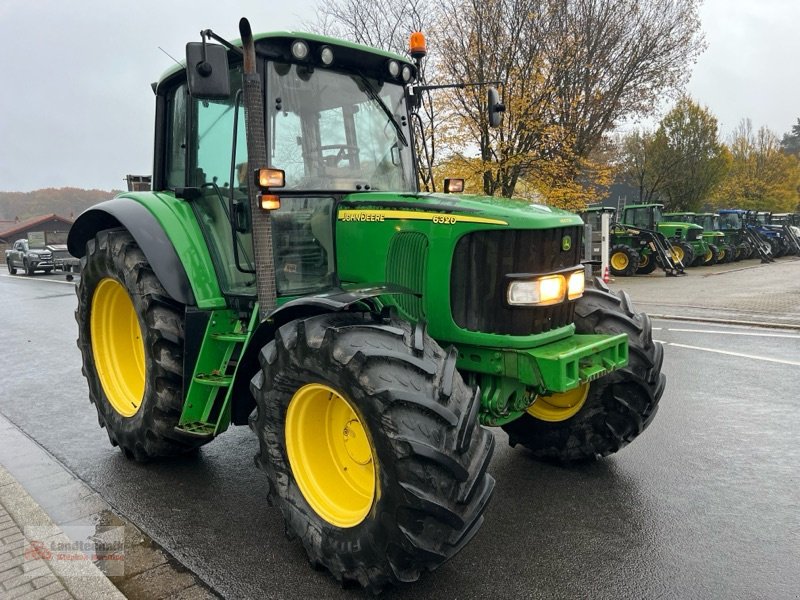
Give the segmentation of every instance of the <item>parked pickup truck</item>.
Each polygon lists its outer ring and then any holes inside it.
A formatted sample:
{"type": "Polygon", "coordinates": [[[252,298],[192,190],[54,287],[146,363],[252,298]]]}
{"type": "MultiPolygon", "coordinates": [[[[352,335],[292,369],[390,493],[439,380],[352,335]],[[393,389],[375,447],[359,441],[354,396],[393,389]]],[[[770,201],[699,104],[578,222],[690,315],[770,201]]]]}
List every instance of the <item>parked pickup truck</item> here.
{"type": "Polygon", "coordinates": [[[43,271],[47,273],[51,272],[54,268],[53,255],[51,251],[45,248],[31,248],[27,239],[16,240],[11,249],[5,251],[6,262],[10,274],[16,274],[18,269],[24,270],[27,275],[33,275],[35,271],[43,271]]]}

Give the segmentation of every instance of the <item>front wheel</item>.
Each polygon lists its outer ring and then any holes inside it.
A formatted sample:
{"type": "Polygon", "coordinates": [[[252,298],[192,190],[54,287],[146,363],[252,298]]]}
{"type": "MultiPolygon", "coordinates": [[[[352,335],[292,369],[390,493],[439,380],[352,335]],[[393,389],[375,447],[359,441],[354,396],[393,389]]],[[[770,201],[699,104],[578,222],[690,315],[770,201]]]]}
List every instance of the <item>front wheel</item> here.
{"type": "Polygon", "coordinates": [[[27,259],[23,259],[23,268],[27,276],[33,276],[35,272],[35,269],[28,263],[27,259]]]}
{"type": "Polygon", "coordinates": [[[630,298],[624,291],[619,294],[614,293],[597,278],[576,303],[576,333],[614,334],[628,333],[629,361],[627,366],[569,392],[538,398],[525,415],[503,427],[512,446],[522,444],[538,458],[565,461],[577,461],[607,456],[621,449],[641,434],[654,418],[665,386],[665,377],[661,372],[663,349],[661,344],[653,341],[651,325],[648,315],[634,311],[630,298]]]}
{"type": "Polygon", "coordinates": [[[13,265],[13,264],[9,257],[6,262],[7,262],[8,271],[10,275],[15,275],[17,274],[17,270],[13,265]]]}
{"type": "Polygon", "coordinates": [[[464,547],[480,527],[495,482],[486,472],[495,438],[478,423],[479,394],[465,385],[456,369],[456,350],[443,351],[426,333],[399,320],[380,320],[369,314],[335,313],[285,324],[260,353],[261,369],[250,382],[258,409],[252,424],[261,445],[255,461],[265,471],[270,483],[269,499],[283,514],[287,535],[301,539],[312,565],[326,568],[340,581],[354,581],[376,593],[388,584],[415,581],[423,571],[434,569],[464,547]]]}
{"type": "Polygon", "coordinates": [[[691,266],[695,258],[694,248],[689,244],[685,242],[677,242],[672,244],[672,249],[671,247],[673,261],[681,263],[684,268],[691,266]]]}
{"type": "Polygon", "coordinates": [[[183,368],[184,306],[170,300],[143,253],[128,231],[106,230],[88,242],[80,283],[76,287],[78,306],[75,313],[79,331],[78,343],[83,359],[83,373],[88,383],[90,399],[97,409],[99,424],[106,429],[112,445],[119,446],[127,458],[145,461],[153,457],[180,454],[194,449],[205,441],[179,435],[173,430],[179,421],[183,402],[183,368]]]}
{"type": "Polygon", "coordinates": [[[717,247],[712,244],[708,244],[708,249],[706,253],[703,257],[702,266],[712,266],[720,262],[719,255],[719,251],[717,247]]]}
{"type": "Polygon", "coordinates": [[[657,262],[655,258],[655,254],[652,252],[642,252],[639,257],[639,265],[637,269],[636,274],[644,275],[652,273],[657,267],[657,262]]]}

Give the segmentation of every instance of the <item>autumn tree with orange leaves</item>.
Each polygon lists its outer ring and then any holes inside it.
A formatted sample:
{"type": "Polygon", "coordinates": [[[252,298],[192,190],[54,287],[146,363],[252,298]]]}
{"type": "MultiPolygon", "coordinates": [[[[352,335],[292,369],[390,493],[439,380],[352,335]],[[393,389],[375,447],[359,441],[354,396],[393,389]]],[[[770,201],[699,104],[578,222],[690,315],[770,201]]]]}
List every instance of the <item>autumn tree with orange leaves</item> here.
{"type": "Polygon", "coordinates": [[[423,132],[437,178],[423,178],[422,189],[434,190],[441,173],[467,178],[468,190],[492,195],[519,196],[574,209],[600,197],[612,174],[603,152],[606,134],[624,120],[650,114],[661,98],[680,90],[688,75],[688,67],[703,48],[696,0],[481,0],[405,1],[333,0],[320,4],[316,29],[326,33],[398,51],[398,32],[409,32],[419,24],[428,25],[430,55],[426,67],[427,84],[497,82],[507,109],[501,128],[493,129],[488,126],[486,86],[432,92],[418,133],[423,132]]]}

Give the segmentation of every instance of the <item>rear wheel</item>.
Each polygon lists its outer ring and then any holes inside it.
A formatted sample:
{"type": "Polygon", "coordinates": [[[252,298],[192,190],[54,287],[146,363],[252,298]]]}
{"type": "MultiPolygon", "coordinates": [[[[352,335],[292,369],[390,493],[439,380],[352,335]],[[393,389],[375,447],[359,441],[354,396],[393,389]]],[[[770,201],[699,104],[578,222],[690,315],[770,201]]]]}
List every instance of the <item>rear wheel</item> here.
{"type": "Polygon", "coordinates": [[[6,260],[8,269],[10,275],[16,275],[17,271],[18,270],[14,267],[10,258],[6,258],[8,259],[6,260]]]}
{"type": "Polygon", "coordinates": [[[126,457],[144,461],[152,457],[180,454],[191,450],[205,442],[174,432],[182,410],[184,318],[184,306],[172,301],[156,277],[143,253],[128,232],[117,230],[101,231],[88,243],[80,282],[76,288],[78,307],[75,314],[79,329],[78,345],[83,356],[83,373],[88,382],[90,399],[96,408],[100,425],[106,428],[111,443],[120,447],[126,457]]]}
{"type": "Polygon", "coordinates": [[[368,314],[336,313],[285,324],[260,354],[261,369],[250,384],[258,410],[252,424],[261,445],[255,462],[266,472],[270,483],[269,500],[281,510],[288,536],[301,539],[312,565],[327,568],[339,581],[355,581],[375,592],[390,584],[415,581],[423,571],[432,570],[459,551],[476,534],[495,482],[486,472],[495,438],[478,423],[479,394],[466,387],[456,369],[456,350],[444,351],[421,330],[414,330],[403,321],[377,319],[368,314]]]}
{"type": "Polygon", "coordinates": [[[625,292],[614,294],[600,280],[595,280],[576,305],[576,332],[581,333],[629,334],[629,362],[627,366],[569,392],[537,399],[525,415],[503,427],[512,446],[520,444],[532,451],[537,458],[576,461],[606,456],[619,450],[641,434],[654,418],[665,384],[665,376],[661,374],[663,347],[652,340],[651,324],[648,315],[634,311],[630,298],[625,292]]]}
{"type": "Polygon", "coordinates": [[[616,276],[634,276],[639,264],[639,255],[632,247],[622,244],[617,244],[612,247],[609,257],[609,264],[611,273],[616,276]]]}

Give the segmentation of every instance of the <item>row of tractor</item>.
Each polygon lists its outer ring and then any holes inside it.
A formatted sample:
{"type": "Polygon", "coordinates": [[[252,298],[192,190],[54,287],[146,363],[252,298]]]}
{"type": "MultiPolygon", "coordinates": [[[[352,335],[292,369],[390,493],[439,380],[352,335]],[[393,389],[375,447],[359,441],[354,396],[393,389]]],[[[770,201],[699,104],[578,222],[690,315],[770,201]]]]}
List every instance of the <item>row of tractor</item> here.
{"type": "MultiPolygon", "coordinates": [[[[609,248],[608,265],[611,274],[615,276],[628,276],[649,274],[659,268],[671,276],[683,274],[686,267],[709,266],[752,258],[760,258],[762,262],[770,262],[779,257],[790,255],[800,255],[800,213],[775,213],[736,209],[721,210],[716,213],[673,212],[665,214],[663,204],[638,204],[623,207],[618,215],[614,208],[603,206],[588,207],[582,214],[585,223],[595,232],[600,232],[604,213],[609,215],[608,244],[609,248]]],[[[599,253],[599,249],[595,243],[592,254],[599,253]]]]}

